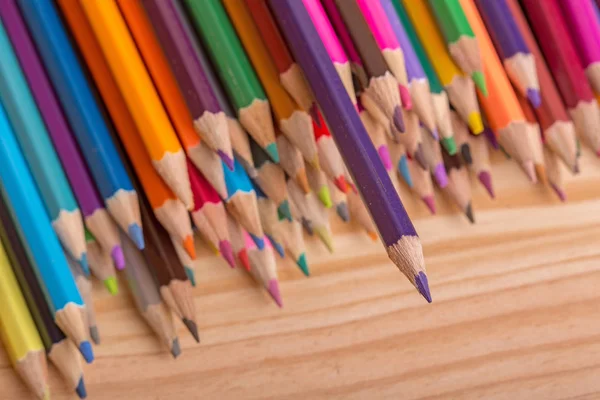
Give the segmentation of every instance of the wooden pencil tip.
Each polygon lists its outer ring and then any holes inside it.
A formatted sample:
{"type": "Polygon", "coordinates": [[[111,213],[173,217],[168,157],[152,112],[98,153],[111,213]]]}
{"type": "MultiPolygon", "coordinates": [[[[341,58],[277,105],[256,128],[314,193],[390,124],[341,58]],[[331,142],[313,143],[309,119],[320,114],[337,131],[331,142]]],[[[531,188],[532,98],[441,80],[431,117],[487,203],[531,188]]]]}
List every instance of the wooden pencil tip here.
{"type": "Polygon", "coordinates": [[[77,395],[80,399],[85,399],[87,396],[87,392],[84,381],[83,377],[81,377],[75,390],[75,391],[77,395]]]}
{"type": "Polygon", "coordinates": [[[424,272],[420,271],[418,275],[415,276],[415,285],[420,294],[426,299],[428,303],[432,303],[432,299],[429,287],[427,275],[424,272]]]}
{"type": "Polygon", "coordinates": [[[192,260],[196,259],[195,243],[192,235],[189,235],[183,239],[182,245],[187,254],[189,255],[192,260]]]}
{"type": "Polygon", "coordinates": [[[173,357],[174,358],[176,359],[181,353],[181,349],[179,341],[177,337],[173,339],[172,345],[170,350],[173,357]]]}
{"type": "Polygon", "coordinates": [[[193,337],[196,342],[199,343],[200,341],[199,333],[198,331],[197,324],[193,321],[186,318],[182,318],[182,321],[189,331],[193,337]]]}
{"type": "Polygon", "coordinates": [[[278,306],[281,308],[283,307],[283,304],[281,295],[278,282],[277,279],[272,279],[269,281],[269,285],[267,289],[270,295],[278,306]]]}

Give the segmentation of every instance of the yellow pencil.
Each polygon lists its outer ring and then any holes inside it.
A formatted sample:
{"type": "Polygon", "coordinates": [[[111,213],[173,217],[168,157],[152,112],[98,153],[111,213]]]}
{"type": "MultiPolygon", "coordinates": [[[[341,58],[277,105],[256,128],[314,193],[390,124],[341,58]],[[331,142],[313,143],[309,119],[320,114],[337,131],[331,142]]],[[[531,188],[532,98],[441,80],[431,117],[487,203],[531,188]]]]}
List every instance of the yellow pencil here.
{"type": "Polygon", "coordinates": [[[448,94],[450,102],[473,133],[479,134],[484,130],[473,81],[460,70],[449,53],[434,18],[425,1],[401,0],[411,20],[419,38],[435,71],[448,94]]]}
{"type": "Polygon", "coordinates": [[[116,3],[114,0],[85,0],[81,3],[117,83],[137,126],[155,168],[167,184],[188,209],[193,209],[193,199],[188,176],[185,153],[178,139],[151,79],[116,3]]]}
{"type": "Polygon", "coordinates": [[[40,399],[48,399],[50,395],[47,379],[47,365],[44,347],[20,289],[4,248],[0,241],[0,337],[11,361],[16,371],[36,397],[40,399]]]}

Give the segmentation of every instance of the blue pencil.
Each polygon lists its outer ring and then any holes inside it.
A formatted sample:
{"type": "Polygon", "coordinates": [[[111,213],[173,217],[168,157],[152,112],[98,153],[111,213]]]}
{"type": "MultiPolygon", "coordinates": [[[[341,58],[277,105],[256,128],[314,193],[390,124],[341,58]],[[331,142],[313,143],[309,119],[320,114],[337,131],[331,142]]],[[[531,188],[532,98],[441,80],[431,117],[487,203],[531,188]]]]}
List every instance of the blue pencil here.
{"type": "Polygon", "coordinates": [[[228,211],[248,232],[256,244],[260,249],[264,249],[264,232],[260,220],[257,202],[257,196],[249,177],[237,158],[235,156],[234,171],[229,171],[225,165],[223,169],[226,185],[229,196],[224,200],[228,211]]]}
{"type": "Polygon", "coordinates": [[[141,220],[137,195],[119,157],[92,92],[58,15],[55,6],[51,0],[18,0],[20,8],[44,62],[74,133],[98,188],[105,201],[108,210],[122,229],[126,231],[139,248],[143,248],[144,244],[141,220]]]}
{"type": "Polygon", "coordinates": [[[11,125],[7,118],[4,107],[0,104],[0,183],[0,192],[16,224],[19,236],[35,266],[40,283],[44,288],[47,299],[56,323],[61,329],[79,348],[86,361],[91,362],[94,358],[91,345],[87,339],[84,304],[71,274],[64,254],[44,207],[26,162],[21,153],[11,125]]]}
{"type": "Polygon", "coordinates": [[[80,264],[86,273],[90,273],[87,263],[86,248],[82,216],[64,171],[61,165],[28,85],[6,31],[2,22],[0,22],[0,53],[2,57],[0,64],[0,98],[6,110],[23,153],[29,166],[41,195],[46,210],[52,221],[52,226],[65,247],[80,264]]]}

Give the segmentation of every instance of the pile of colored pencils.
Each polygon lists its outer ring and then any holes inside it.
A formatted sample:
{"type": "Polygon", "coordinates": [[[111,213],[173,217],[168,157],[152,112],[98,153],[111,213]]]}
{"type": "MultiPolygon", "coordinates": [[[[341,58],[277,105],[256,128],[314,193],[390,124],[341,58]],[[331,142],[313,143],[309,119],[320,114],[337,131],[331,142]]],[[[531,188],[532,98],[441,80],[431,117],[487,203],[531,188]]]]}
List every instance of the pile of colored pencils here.
{"type": "Polygon", "coordinates": [[[118,277],[125,279],[141,316],[175,358],[181,351],[172,318],[173,313],[199,342],[194,298],[196,235],[231,267],[243,267],[281,308],[283,304],[275,257],[291,256],[304,275],[311,275],[303,235],[316,235],[331,252],[335,248],[327,209],[332,208],[343,221],[356,221],[374,241],[379,237],[392,261],[428,302],[432,302],[420,240],[398,195],[398,186],[408,187],[434,215],[437,191],[443,193],[474,223],[470,173],[495,197],[489,151],[500,148],[521,167],[531,183],[547,183],[564,202],[563,169],[579,174],[579,139],[600,156],[600,14],[593,0],[4,0],[0,10],[0,335],[16,370],[37,398],[49,398],[45,360],[49,359],[80,398],[86,397],[81,360],[94,361],[92,343],[101,343],[94,312],[90,276],[98,277],[113,296],[119,289],[118,277]]]}

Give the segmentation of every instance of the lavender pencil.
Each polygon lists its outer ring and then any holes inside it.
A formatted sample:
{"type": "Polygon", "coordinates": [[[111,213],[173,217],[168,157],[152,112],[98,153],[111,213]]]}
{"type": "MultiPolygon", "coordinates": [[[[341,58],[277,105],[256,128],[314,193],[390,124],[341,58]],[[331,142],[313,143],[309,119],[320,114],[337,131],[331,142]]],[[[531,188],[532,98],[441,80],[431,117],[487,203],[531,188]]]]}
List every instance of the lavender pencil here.
{"type": "Polygon", "coordinates": [[[475,2],[479,10],[497,51],[502,61],[508,76],[523,97],[527,98],[534,108],[540,107],[541,102],[540,91],[534,57],[521,34],[508,5],[505,0],[476,0],[475,2]]]}
{"type": "Polygon", "coordinates": [[[347,96],[345,89],[337,74],[302,2],[295,0],[270,0],[270,5],[289,44],[311,87],[345,162],[349,168],[361,194],[377,227],[379,235],[385,245],[390,258],[430,303],[431,299],[420,240],[383,166],[378,160],[378,155],[369,138],[354,107],[347,96]]]}
{"type": "Polygon", "coordinates": [[[84,217],[85,224],[103,247],[109,250],[115,263],[121,270],[125,265],[120,245],[119,235],[115,224],[105,208],[96,190],[89,172],[82,157],[62,110],[28,30],[15,2],[7,2],[0,11],[0,15],[10,38],[26,79],[45,123],[50,137],[84,217]]]}

